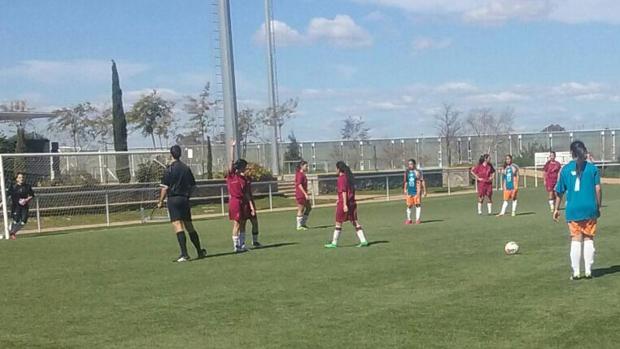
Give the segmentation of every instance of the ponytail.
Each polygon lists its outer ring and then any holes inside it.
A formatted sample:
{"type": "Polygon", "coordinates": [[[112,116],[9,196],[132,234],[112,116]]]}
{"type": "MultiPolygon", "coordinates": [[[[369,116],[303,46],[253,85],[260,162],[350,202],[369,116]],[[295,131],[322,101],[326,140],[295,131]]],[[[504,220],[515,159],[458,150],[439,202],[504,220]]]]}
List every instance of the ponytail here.
{"type": "Polygon", "coordinates": [[[350,188],[354,190],[355,188],[355,184],[354,180],[355,180],[354,176],[349,166],[348,166],[342,161],[337,161],[336,166],[339,171],[340,172],[344,173],[347,177],[350,188]]]}
{"type": "Polygon", "coordinates": [[[585,144],[581,141],[578,140],[571,143],[570,148],[571,153],[576,162],[576,173],[579,178],[583,172],[585,168],[587,157],[588,152],[585,144]]]}
{"type": "Polygon", "coordinates": [[[304,165],[308,164],[308,162],[304,160],[302,160],[297,164],[296,169],[299,172],[301,170],[304,165]]]}

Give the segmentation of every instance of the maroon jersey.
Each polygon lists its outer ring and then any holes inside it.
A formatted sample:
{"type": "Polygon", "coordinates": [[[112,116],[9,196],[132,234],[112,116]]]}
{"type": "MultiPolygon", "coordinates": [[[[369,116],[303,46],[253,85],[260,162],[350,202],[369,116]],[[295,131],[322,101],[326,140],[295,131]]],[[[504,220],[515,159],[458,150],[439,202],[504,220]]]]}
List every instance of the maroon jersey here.
{"type": "Polygon", "coordinates": [[[299,188],[300,184],[306,194],[308,191],[308,182],[307,177],[303,171],[297,171],[295,177],[295,195],[296,199],[305,199],[305,196],[303,191],[299,188]]]}
{"type": "Polygon", "coordinates": [[[235,173],[231,171],[226,178],[227,187],[229,195],[231,199],[244,200],[244,194],[247,189],[247,181],[245,177],[235,173]]]}
{"type": "Polygon", "coordinates": [[[492,174],[496,172],[492,165],[489,164],[485,166],[484,164],[481,164],[474,167],[473,172],[476,176],[480,178],[482,183],[487,184],[488,184],[492,183],[491,178],[492,174]]]}
{"type": "Polygon", "coordinates": [[[562,165],[557,161],[553,161],[549,160],[544,166],[543,171],[544,169],[545,179],[546,181],[552,183],[557,183],[558,178],[562,165]]]}
{"type": "Polygon", "coordinates": [[[343,204],[342,199],[342,193],[346,193],[347,201],[347,205],[351,205],[356,203],[355,196],[355,192],[354,188],[350,184],[346,175],[339,175],[337,182],[337,190],[338,194],[337,203],[341,205],[343,204]]]}

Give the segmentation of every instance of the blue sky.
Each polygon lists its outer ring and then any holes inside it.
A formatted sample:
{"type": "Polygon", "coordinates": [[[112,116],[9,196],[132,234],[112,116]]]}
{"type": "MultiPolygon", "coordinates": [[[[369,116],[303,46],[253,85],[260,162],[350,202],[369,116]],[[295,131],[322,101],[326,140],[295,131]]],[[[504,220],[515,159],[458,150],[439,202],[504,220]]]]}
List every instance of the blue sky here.
{"type": "MultiPolygon", "coordinates": [[[[273,0],[276,33],[280,99],[299,97],[298,116],[284,128],[286,133],[293,129],[301,140],[337,139],[340,121],[347,116],[362,117],[371,129],[372,137],[412,137],[435,133],[433,116],[442,103],[451,103],[465,114],[472,108],[515,109],[517,130],[535,131],[551,123],[559,123],[569,128],[617,127],[620,114],[620,2],[609,0],[461,0],[273,0]]],[[[50,110],[88,100],[98,105],[109,105],[110,83],[109,60],[113,57],[118,63],[127,109],[142,94],[154,88],[181,105],[183,96],[198,93],[204,83],[213,79],[213,0],[160,1],[152,0],[68,1],[0,0],[0,102],[23,98],[39,110],[50,110]]],[[[261,30],[264,21],[262,0],[231,0],[239,105],[260,109],[266,105],[266,62],[261,30]]],[[[135,133],[129,141],[134,145],[149,144],[135,133]]],[[[41,123],[31,126],[43,133],[47,128],[41,123]]]]}

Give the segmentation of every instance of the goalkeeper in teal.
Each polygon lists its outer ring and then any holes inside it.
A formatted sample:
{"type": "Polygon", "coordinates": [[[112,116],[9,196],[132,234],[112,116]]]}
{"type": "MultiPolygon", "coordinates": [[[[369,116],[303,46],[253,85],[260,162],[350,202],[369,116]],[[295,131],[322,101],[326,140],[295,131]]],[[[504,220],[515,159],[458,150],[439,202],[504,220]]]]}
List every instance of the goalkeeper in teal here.
{"type": "Polygon", "coordinates": [[[426,195],[426,189],[424,179],[421,172],[417,169],[417,165],[415,159],[410,159],[408,162],[408,167],[404,174],[404,193],[406,201],[407,209],[406,211],[407,217],[405,224],[414,224],[411,216],[414,205],[416,209],[416,224],[421,224],[421,197],[426,195]]]}
{"type": "Polygon", "coordinates": [[[503,194],[504,200],[501,212],[497,215],[501,217],[505,215],[510,201],[512,201],[512,217],[516,216],[517,204],[517,200],[519,177],[519,167],[513,163],[512,155],[506,155],[504,165],[502,169],[503,179],[503,194]]]}

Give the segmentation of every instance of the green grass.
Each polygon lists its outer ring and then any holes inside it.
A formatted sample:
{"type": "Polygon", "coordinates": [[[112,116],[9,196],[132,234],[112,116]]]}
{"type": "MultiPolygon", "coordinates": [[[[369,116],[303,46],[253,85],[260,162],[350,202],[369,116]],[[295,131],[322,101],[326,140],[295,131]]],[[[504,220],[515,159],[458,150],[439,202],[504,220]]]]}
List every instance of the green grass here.
{"type": "Polygon", "coordinates": [[[425,200],[423,216],[426,223],[420,226],[403,226],[403,202],[362,204],[358,212],[372,246],[366,249],[353,248],[357,241],[350,225],[345,228],[339,249],[327,250],[321,246],[331,238],[333,209],[315,209],[310,224],[318,228],[299,233],[293,229],[294,212],[261,214],[262,242],[275,247],[231,256],[230,225],[224,218],[197,222],[197,226],[212,258],[179,265],[170,261],[178,254],[175,238],[167,224],[68,233],[0,242],[4,268],[0,288],[1,348],[461,348],[617,348],[620,340],[618,297],[620,279],[620,216],[614,215],[620,205],[620,187],[605,187],[606,207],[601,218],[595,266],[600,276],[590,281],[569,282],[568,241],[565,225],[552,223],[543,190],[522,189],[519,209],[523,214],[515,218],[477,217],[473,194],[425,200]],[[509,240],[517,241],[523,251],[517,256],[504,256],[503,245],[509,240]]]}

